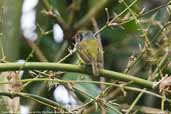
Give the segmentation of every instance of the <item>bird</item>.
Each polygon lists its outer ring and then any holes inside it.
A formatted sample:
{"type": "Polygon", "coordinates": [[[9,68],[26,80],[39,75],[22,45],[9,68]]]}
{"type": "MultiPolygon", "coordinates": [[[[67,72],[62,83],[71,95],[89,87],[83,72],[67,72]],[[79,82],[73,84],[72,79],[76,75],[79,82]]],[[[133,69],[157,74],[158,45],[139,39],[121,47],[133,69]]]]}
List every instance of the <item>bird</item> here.
{"type": "Polygon", "coordinates": [[[92,72],[94,76],[99,76],[99,69],[103,68],[103,50],[102,46],[101,41],[98,37],[97,39],[94,33],[93,35],[93,32],[88,30],[83,30],[85,31],[78,31],[75,36],[74,38],[76,43],[76,50],[78,57],[81,62],[82,63],[87,65],[91,65],[92,69],[92,72]]]}

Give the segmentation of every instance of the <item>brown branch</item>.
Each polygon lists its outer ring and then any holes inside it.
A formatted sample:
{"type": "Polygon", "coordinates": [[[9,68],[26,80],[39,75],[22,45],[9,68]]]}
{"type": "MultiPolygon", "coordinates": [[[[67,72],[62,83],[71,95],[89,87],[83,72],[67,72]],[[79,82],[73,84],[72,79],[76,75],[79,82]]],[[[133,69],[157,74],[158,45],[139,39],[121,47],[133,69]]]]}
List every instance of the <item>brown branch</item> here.
{"type": "Polygon", "coordinates": [[[47,58],[45,56],[37,45],[33,42],[31,42],[27,40],[28,41],[26,41],[30,48],[31,47],[33,49],[34,53],[38,59],[42,62],[48,62],[47,58]]]}
{"type": "Polygon", "coordinates": [[[108,4],[112,1],[114,0],[99,0],[101,1],[97,2],[96,6],[93,7],[81,20],[74,25],[74,29],[77,30],[83,27],[88,26],[91,22],[91,18],[94,17],[94,18],[98,16],[100,13],[101,15],[101,12],[106,6],[108,4]]]}
{"type": "Polygon", "coordinates": [[[64,30],[68,30],[69,27],[68,26],[61,16],[59,15],[61,14],[57,14],[54,12],[59,12],[54,10],[56,9],[52,9],[52,8],[47,0],[42,0],[43,4],[48,12],[48,15],[54,18],[54,20],[55,18],[59,25],[60,24],[64,30]]]}

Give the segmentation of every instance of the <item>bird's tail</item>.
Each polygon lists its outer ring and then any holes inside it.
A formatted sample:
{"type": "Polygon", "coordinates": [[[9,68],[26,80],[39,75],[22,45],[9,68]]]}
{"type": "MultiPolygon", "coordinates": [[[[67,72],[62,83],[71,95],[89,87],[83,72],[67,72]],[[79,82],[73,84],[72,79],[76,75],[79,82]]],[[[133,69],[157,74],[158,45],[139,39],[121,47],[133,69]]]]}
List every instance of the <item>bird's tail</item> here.
{"type": "Polygon", "coordinates": [[[99,68],[97,62],[92,62],[92,71],[94,76],[99,76],[99,68]]]}

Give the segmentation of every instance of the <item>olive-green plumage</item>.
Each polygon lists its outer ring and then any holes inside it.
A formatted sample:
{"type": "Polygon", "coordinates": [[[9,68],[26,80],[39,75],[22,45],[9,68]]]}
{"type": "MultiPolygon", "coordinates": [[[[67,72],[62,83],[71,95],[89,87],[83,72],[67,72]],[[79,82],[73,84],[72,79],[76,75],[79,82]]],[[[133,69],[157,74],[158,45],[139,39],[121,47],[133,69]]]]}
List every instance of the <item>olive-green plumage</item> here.
{"type": "Polygon", "coordinates": [[[86,65],[91,65],[92,67],[93,75],[98,76],[99,74],[99,69],[103,67],[103,50],[101,44],[100,39],[97,39],[91,31],[82,31],[77,33],[78,37],[76,38],[77,46],[76,46],[79,57],[83,63],[88,64],[86,65]]]}

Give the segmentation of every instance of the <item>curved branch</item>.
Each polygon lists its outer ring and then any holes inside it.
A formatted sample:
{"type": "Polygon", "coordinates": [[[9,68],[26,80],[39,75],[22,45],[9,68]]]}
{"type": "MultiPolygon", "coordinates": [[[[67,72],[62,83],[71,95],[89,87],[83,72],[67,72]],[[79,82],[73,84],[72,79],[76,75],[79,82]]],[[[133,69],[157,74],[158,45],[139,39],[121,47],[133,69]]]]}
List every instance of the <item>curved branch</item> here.
{"type": "MultiPolygon", "coordinates": [[[[62,71],[75,72],[89,74],[90,74],[91,76],[92,72],[87,70],[87,67],[79,65],[66,64],[62,63],[56,63],[40,62],[27,62],[22,64],[20,63],[0,63],[0,71],[6,71],[23,70],[53,70],[58,71],[58,70],[62,71]]],[[[153,86],[153,82],[148,80],[142,79],[135,76],[128,75],[126,74],[113,71],[102,69],[100,69],[99,74],[101,76],[105,76],[103,77],[115,79],[123,81],[132,81],[134,84],[141,85],[144,87],[152,88],[153,86]]]]}

